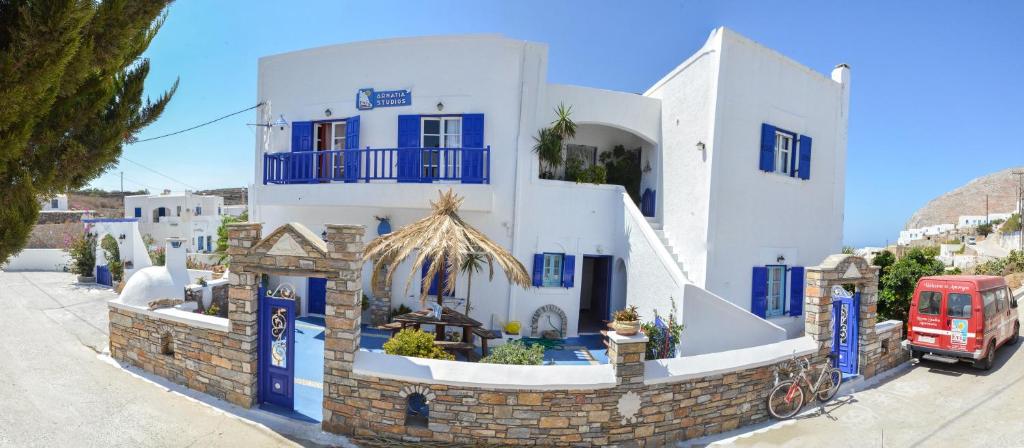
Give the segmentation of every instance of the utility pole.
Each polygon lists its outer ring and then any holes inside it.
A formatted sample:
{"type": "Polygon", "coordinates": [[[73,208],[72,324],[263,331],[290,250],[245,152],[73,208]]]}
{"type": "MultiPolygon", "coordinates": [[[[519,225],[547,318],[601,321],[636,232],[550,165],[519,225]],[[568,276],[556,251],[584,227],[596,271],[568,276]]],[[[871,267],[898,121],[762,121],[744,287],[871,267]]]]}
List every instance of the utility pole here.
{"type": "MultiPolygon", "coordinates": [[[[1024,171],[1015,171],[1011,173],[1018,177],[1017,205],[1018,221],[1024,223],[1020,218],[1024,218],[1024,171]]],[[[1024,252],[1024,225],[1018,231],[1018,249],[1024,252]]]]}

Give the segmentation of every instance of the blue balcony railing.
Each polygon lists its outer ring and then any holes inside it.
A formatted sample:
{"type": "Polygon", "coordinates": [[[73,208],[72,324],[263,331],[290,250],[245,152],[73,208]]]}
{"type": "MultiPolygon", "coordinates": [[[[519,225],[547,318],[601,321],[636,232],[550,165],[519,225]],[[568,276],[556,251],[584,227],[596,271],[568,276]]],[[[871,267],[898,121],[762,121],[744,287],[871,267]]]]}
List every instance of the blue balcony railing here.
{"type": "Polygon", "coordinates": [[[264,155],[263,174],[263,184],[318,183],[336,181],[353,183],[357,182],[388,181],[419,183],[427,183],[439,181],[454,181],[464,183],[490,183],[490,146],[480,148],[376,148],[270,153],[264,155]]]}

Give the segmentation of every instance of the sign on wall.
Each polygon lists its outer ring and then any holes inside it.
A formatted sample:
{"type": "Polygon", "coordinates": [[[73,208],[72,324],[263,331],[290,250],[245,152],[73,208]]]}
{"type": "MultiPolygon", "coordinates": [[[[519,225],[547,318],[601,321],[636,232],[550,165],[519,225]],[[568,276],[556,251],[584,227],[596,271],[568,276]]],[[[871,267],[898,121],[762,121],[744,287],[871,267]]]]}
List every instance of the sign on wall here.
{"type": "Polygon", "coordinates": [[[375,91],[371,88],[358,89],[356,101],[358,110],[369,110],[378,107],[411,106],[411,92],[407,90],[375,91]]]}

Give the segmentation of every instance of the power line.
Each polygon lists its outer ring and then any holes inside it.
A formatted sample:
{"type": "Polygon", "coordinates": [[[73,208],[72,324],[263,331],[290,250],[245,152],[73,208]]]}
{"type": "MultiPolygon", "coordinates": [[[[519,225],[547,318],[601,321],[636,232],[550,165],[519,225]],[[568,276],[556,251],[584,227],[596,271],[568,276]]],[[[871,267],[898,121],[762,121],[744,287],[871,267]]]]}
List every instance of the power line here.
{"type": "Polygon", "coordinates": [[[235,112],[217,118],[191,127],[174,132],[154,137],[143,139],[138,139],[128,142],[131,144],[145,142],[159,139],[179,134],[199,128],[247,111],[254,109],[263,105],[262,102],[251,107],[235,112]]]}
{"type": "Polygon", "coordinates": [[[198,190],[198,188],[190,184],[183,182],[149,167],[122,156],[121,159],[127,161],[161,176],[180,184],[190,188],[194,190],[198,190]]]}

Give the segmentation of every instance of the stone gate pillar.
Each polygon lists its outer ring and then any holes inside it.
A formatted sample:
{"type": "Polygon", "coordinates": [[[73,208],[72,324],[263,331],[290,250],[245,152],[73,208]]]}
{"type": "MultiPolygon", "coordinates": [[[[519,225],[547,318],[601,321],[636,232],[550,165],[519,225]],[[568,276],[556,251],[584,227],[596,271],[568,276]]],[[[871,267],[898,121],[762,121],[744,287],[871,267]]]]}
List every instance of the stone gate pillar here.
{"type": "Polygon", "coordinates": [[[326,292],[324,367],[324,411],[322,427],[325,431],[351,435],[355,426],[349,421],[360,411],[346,403],[346,397],[358,396],[357,382],[351,379],[355,355],[359,347],[361,318],[363,237],[365,230],[363,226],[327,224],[326,228],[329,265],[338,274],[328,278],[326,292]]]}
{"type": "Polygon", "coordinates": [[[373,325],[383,325],[387,323],[391,308],[391,289],[386,280],[386,274],[388,266],[385,262],[376,273],[375,280],[372,285],[372,296],[370,306],[371,317],[373,325]]]}
{"type": "Polygon", "coordinates": [[[227,398],[239,406],[250,407],[255,403],[257,392],[257,369],[258,357],[257,334],[258,290],[259,286],[257,273],[244,269],[248,265],[257,261],[248,259],[250,249],[260,241],[262,224],[256,223],[236,223],[227,225],[228,245],[227,253],[232,257],[229,279],[230,283],[228,294],[228,317],[230,324],[229,337],[239,349],[247,354],[246,359],[242,361],[243,372],[249,374],[245,380],[247,392],[244,397],[227,398]]]}

